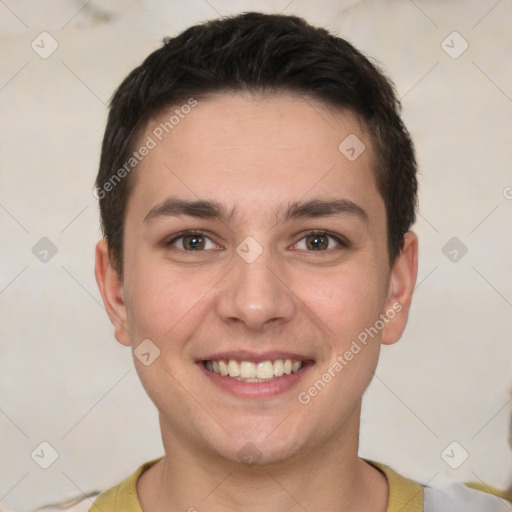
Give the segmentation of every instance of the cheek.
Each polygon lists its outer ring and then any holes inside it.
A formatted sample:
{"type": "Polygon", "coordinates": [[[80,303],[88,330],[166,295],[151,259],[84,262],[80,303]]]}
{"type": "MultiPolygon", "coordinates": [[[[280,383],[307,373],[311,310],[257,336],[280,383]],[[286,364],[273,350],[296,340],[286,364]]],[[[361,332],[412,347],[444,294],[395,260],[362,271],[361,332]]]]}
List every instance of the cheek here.
{"type": "Polygon", "coordinates": [[[132,273],[133,279],[128,280],[129,284],[126,290],[129,300],[127,304],[130,327],[133,340],[148,338],[167,350],[177,347],[177,340],[186,340],[198,325],[199,317],[204,314],[204,310],[209,298],[209,293],[219,279],[216,273],[207,273],[186,269],[173,269],[168,265],[156,264],[150,261],[145,262],[142,257],[132,273]],[[174,340],[171,345],[168,340],[174,340]]]}
{"type": "Polygon", "coordinates": [[[345,268],[306,279],[300,278],[298,289],[300,297],[323,323],[328,329],[328,335],[332,340],[333,350],[335,345],[343,345],[350,341],[366,328],[374,324],[384,306],[386,297],[384,285],[379,277],[377,270],[370,265],[347,265],[345,268]]]}
{"type": "Polygon", "coordinates": [[[322,417],[322,428],[327,432],[339,426],[340,417],[348,416],[360,405],[360,398],[370,383],[377,365],[380,349],[380,333],[371,337],[366,330],[375,324],[385,304],[384,284],[377,269],[371,265],[351,266],[321,277],[317,276],[314,280],[303,280],[301,287],[301,297],[307,305],[321,321],[330,356],[320,365],[316,374],[300,391],[298,398],[301,404],[307,403],[312,417],[322,417]]]}

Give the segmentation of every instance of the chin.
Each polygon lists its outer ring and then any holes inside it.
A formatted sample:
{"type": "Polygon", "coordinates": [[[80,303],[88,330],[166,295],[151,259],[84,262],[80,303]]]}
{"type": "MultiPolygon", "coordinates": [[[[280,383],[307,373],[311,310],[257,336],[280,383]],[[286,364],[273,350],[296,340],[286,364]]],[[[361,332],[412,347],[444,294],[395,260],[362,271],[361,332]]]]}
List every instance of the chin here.
{"type": "Polygon", "coordinates": [[[253,436],[247,434],[228,439],[226,444],[222,443],[216,446],[211,446],[212,450],[221,457],[231,462],[250,467],[260,467],[285,463],[297,458],[301,455],[301,449],[305,442],[298,440],[288,432],[283,431],[280,436],[266,433],[253,436]]]}

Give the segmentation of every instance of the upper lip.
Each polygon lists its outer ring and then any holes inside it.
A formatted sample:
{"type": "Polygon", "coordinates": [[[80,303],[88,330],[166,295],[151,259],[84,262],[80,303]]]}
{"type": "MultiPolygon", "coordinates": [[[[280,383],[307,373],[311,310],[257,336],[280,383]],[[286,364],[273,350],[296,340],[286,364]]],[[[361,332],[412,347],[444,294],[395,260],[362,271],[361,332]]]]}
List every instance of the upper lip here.
{"type": "Polygon", "coordinates": [[[197,362],[212,361],[217,361],[222,360],[227,361],[231,360],[240,361],[248,361],[256,363],[267,361],[284,360],[289,359],[293,361],[313,361],[313,358],[292,352],[278,351],[258,352],[243,350],[236,351],[230,351],[218,352],[201,357],[197,359],[197,362]]]}

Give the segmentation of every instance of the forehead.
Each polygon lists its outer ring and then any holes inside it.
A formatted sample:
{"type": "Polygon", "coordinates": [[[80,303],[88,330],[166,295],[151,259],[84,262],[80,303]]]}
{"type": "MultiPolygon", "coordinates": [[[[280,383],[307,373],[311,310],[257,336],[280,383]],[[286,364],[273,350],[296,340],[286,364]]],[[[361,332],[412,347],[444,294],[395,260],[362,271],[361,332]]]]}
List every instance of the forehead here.
{"type": "Polygon", "coordinates": [[[148,123],[137,145],[149,143],[153,147],[138,165],[133,176],[132,197],[128,204],[144,202],[156,203],[171,195],[192,198],[220,199],[228,203],[239,204],[281,204],[309,196],[343,196],[358,203],[370,201],[379,195],[376,188],[373,170],[373,148],[369,137],[352,112],[335,110],[322,102],[294,94],[250,95],[237,93],[215,95],[202,100],[176,105],[161,112],[148,123]]]}

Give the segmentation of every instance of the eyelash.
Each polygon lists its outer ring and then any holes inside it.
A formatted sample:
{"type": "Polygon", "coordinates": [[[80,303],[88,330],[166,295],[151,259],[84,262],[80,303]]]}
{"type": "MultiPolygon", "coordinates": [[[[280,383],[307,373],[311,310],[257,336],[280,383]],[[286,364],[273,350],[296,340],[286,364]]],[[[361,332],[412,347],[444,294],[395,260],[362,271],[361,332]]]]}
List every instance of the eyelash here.
{"type": "MultiPolygon", "coordinates": [[[[218,245],[213,241],[211,237],[204,232],[200,230],[195,230],[193,231],[187,231],[181,232],[177,234],[171,239],[164,243],[166,247],[170,247],[178,241],[183,238],[189,236],[201,236],[207,239],[216,245],[218,245]]],[[[200,251],[195,251],[182,249],[178,249],[184,252],[202,252],[200,251]]]]}
{"type": "Polygon", "coordinates": [[[326,252],[342,248],[347,249],[350,247],[349,241],[344,237],[338,234],[332,233],[328,231],[317,230],[313,230],[302,234],[302,236],[292,245],[297,245],[301,241],[309,236],[324,236],[334,240],[339,246],[330,249],[326,249],[321,251],[315,251],[311,250],[306,252],[326,252]]]}
{"type": "MultiPolygon", "coordinates": [[[[304,239],[309,236],[325,236],[335,241],[339,247],[317,251],[311,250],[306,252],[326,252],[341,248],[348,249],[351,245],[349,241],[344,237],[338,234],[332,233],[328,231],[314,230],[302,234],[298,240],[292,244],[294,246],[304,239]]],[[[176,234],[172,239],[167,241],[164,243],[166,247],[170,247],[182,238],[189,236],[201,236],[206,238],[217,246],[214,240],[204,232],[200,230],[195,230],[193,231],[187,231],[176,234]]],[[[179,249],[185,252],[202,252],[206,249],[195,251],[191,250],[179,249]]]]}

